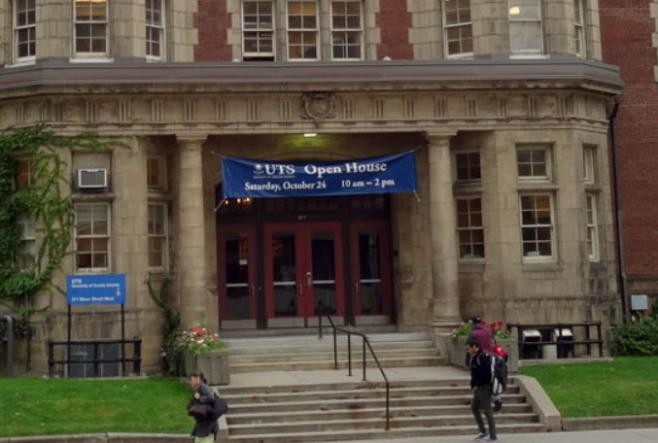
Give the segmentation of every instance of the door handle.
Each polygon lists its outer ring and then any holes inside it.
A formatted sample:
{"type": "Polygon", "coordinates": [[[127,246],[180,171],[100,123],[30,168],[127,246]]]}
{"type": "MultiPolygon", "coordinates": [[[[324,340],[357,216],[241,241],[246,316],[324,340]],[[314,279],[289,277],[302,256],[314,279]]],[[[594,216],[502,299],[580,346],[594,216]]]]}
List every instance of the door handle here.
{"type": "Polygon", "coordinates": [[[310,272],[306,272],[306,282],[308,287],[311,287],[312,285],[312,273],[310,272]]]}

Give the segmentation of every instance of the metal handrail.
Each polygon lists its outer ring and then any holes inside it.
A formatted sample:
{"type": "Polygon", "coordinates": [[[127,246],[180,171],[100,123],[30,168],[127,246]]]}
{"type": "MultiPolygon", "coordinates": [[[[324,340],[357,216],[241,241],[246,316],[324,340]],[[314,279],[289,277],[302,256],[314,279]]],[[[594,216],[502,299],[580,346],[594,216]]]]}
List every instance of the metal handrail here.
{"type": "Polygon", "coordinates": [[[363,377],[362,381],[367,381],[366,374],[366,345],[369,350],[384,380],[386,391],[386,416],[385,429],[387,432],[390,428],[390,383],[366,335],[363,333],[344,328],[337,327],[328,313],[320,313],[318,315],[318,322],[319,338],[323,337],[322,328],[322,320],[323,314],[328,319],[333,331],[334,357],[334,369],[338,371],[337,340],[337,332],[339,331],[347,334],[348,340],[348,376],[352,376],[351,334],[362,338],[362,365],[363,377]]]}

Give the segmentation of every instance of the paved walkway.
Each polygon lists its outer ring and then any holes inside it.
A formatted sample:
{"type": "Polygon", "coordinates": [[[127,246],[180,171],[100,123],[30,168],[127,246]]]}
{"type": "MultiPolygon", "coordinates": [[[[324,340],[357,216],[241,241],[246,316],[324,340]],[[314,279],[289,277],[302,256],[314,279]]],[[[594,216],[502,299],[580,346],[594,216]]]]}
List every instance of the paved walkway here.
{"type": "MultiPolygon", "coordinates": [[[[658,442],[658,428],[656,429],[626,430],[612,431],[608,430],[604,431],[568,432],[533,434],[516,434],[500,435],[498,441],[502,443],[641,443],[658,442]]],[[[439,437],[400,439],[355,441],[350,443],[460,443],[473,442],[473,436],[466,437],[439,437]]]]}

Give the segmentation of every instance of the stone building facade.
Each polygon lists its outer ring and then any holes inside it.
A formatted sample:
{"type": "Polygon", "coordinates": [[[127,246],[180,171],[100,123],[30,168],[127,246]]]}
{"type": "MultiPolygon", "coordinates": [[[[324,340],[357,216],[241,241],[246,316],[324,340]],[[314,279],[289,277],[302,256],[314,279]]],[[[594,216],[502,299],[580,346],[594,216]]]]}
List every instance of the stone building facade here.
{"type": "Polygon", "coordinates": [[[654,184],[656,180],[654,171],[658,161],[653,153],[658,133],[652,117],[658,110],[658,92],[656,85],[658,80],[657,37],[658,2],[622,2],[602,0],[600,4],[603,54],[605,61],[618,65],[625,85],[623,94],[619,98],[619,110],[616,120],[616,141],[618,157],[619,194],[624,265],[625,291],[627,298],[635,294],[649,295],[649,305],[658,295],[658,236],[654,227],[658,214],[655,203],[658,198],[654,184]]]}
{"type": "MultiPolygon", "coordinates": [[[[602,321],[607,328],[618,316],[608,151],[606,106],[622,87],[616,68],[602,63],[597,0],[434,0],[301,0],[115,0],[103,1],[21,0],[3,3],[0,124],[5,128],[45,122],[65,135],[90,130],[121,140],[111,152],[61,152],[71,169],[76,218],[73,254],[66,259],[56,282],[62,285],[67,274],[117,272],[127,274],[127,335],[143,337],[146,371],[158,368],[162,314],[150,298],[144,280],[172,276],[172,296],[186,327],[203,323],[221,331],[312,327],[317,301],[302,294],[320,294],[319,284],[329,285],[330,301],[339,320],[358,324],[395,324],[402,329],[429,329],[441,335],[472,314],[514,323],[602,321]],[[229,155],[272,161],[352,159],[415,150],[419,188],[417,194],[293,199],[221,200],[220,155],[229,155]],[[79,170],[106,169],[108,186],[93,192],[76,186],[79,170]]],[[[37,326],[35,369],[45,369],[45,340],[66,338],[66,303],[60,294],[43,293],[34,303],[51,307],[37,326]]],[[[116,308],[74,308],[73,338],[105,338],[119,335],[116,308]]]]}

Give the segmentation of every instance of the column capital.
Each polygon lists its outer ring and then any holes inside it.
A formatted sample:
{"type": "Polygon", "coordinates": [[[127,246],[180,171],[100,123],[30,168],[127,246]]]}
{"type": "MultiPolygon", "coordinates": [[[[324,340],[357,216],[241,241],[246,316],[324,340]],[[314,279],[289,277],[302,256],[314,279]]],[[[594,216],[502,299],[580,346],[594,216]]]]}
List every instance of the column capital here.
{"type": "Polygon", "coordinates": [[[182,148],[201,148],[207,139],[207,134],[176,134],[177,145],[182,148]]]}
{"type": "Polygon", "coordinates": [[[425,137],[427,141],[429,146],[443,145],[444,146],[449,145],[449,142],[452,137],[456,136],[457,132],[455,131],[425,131],[425,137]]]}

